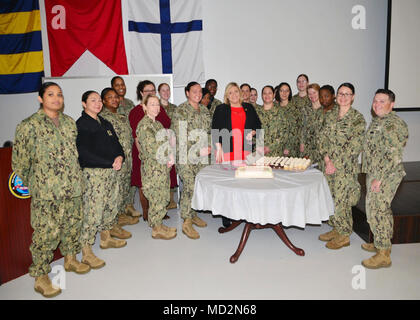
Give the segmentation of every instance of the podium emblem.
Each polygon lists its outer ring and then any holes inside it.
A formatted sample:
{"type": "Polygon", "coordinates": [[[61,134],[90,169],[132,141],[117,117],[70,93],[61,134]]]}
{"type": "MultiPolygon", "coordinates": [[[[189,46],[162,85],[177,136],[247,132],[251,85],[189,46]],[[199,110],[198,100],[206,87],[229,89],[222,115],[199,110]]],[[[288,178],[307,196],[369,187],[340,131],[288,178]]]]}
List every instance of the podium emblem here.
{"type": "Polygon", "coordinates": [[[21,178],[14,172],[12,172],[9,178],[9,180],[8,184],[10,192],[16,197],[20,199],[25,199],[30,198],[29,190],[25,185],[24,187],[23,182],[21,178]]]}

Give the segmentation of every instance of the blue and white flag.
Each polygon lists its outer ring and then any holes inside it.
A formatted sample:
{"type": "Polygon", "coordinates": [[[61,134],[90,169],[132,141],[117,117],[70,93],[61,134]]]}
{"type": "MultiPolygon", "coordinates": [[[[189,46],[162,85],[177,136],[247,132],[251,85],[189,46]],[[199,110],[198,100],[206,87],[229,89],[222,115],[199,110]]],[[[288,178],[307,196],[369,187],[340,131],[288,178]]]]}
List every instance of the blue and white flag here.
{"type": "Polygon", "coordinates": [[[128,0],[123,2],[123,23],[127,23],[129,29],[125,33],[125,39],[129,74],[173,74],[174,86],[178,87],[185,86],[189,81],[205,82],[202,41],[202,30],[203,26],[202,19],[201,0],[128,0]]]}

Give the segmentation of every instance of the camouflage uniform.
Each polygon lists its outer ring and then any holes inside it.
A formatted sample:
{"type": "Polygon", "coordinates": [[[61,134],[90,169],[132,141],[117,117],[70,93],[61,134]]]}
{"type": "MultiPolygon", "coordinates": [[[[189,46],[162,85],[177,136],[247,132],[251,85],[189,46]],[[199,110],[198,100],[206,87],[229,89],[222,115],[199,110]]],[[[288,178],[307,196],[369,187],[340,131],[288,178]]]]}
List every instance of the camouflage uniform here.
{"type": "Polygon", "coordinates": [[[324,158],[327,154],[336,168],[336,172],[331,175],[325,175],[333,198],[335,207],[335,216],[331,217],[333,225],[337,230],[340,235],[349,236],[352,232],[352,214],[351,207],[357,204],[360,197],[360,185],[358,181],[359,166],[358,161],[358,157],[363,148],[364,131],[366,123],[362,114],[353,108],[349,109],[342,119],[338,119],[339,111],[339,107],[326,114],[325,125],[321,132],[319,140],[319,147],[321,158],[320,167],[325,174],[325,165],[324,158]]]}
{"type": "Polygon", "coordinates": [[[223,103],[223,102],[214,97],[213,101],[212,101],[208,110],[210,111],[210,116],[212,117],[217,106],[223,103]]]}
{"type": "Polygon", "coordinates": [[[300,155],[304,156],[308,156],[314,163],[318,163],[320,160],[320,156],[318,146],[318,139],[319,133],[322,127],[323,120],[323,112],[321,107],[316,110],[311,107],[313,106],[303,106],[302,121],[302,132],[301,141],[304,145],[304,152],[300,155]]]}
{"type": "Polygon", "coordinates": [[[125,159],[120,170],[118,171],[117,176],[118,182],[120,189],[118,203],[118,213],[124,213],[127,205],[133,204],[133,195],[131,191],[131,181],[132,159],[132,149],[133,139],[129,122],[127,117],[116,113],[113,113],[104,107],[99,115],[111,123],[118,137],[120,143],[124,151],[125,159]]]}
{"type": "Polygon", "coordinates": [[[259,108],[263,107],[263,105],[260,105],[256,103],[252,103],[252,106],[257,110],[259,108]]]}
{"type": "Polygon", "coordinates": [[[381,117],[374,117],[366,133],[363,156],[362,169],[367,175],[366,182],[367,195],[366,196],[366,205],[367,219],[374,236],[374,244],[376,249],[387,249],[391,248],[391,241],[393,234],[393,215],[391,209],[391,203],[398,187],[402,179],[405,175],[405,171],[402,162],[403,149],[408,139],[408,131],[406,123],[397,116],[394,111],[381,117]],[[380,192],[376,193],[371,191],[371,184],[374,179],[381,181],[380,188],[380,192]]]}
{"type": "Polygon", "coordinates": [[[164,106],[162,105],[170,119],[172,119],[173,115],[173,113],[174,113],[177,106],[176,105],[169,102],[170,103],[166,106],[164,106]]]}
{"type": "Polygon", "coordinates": [[[299,148],[300,140],[298,124],[299,122],[296,111],[295,107],[290,101],[285,107],[279,106],[280,112],[282,116],[286,120],[284,131],[284,135],[283,142],[284,140],[283,150],[285,149],[289,150],[289,157],[297,157],[299,154],[299,148]]]}
{"type": "Polygon", "coordinates": [[[311,107],[311,103],[308,96],[302,97],[297,94],[292,97],[291,103],[294,107],[293,112],[293,118],[296,126],[295,131],[297,135],[297,139],[294,143],[294,147],[292,149],[292,156],[299,157],[297,156],[302,156],[300,152],[300,144],[302,135],[303,125],[303,120],[304,108],[311,107]]]}
{"type": "Polygon", "coordinates": [[[82,180],[81,171],[78,160],[78,152],[76,146],[77,128],[73,119],[59,112],[59,127],[55,126],[53,122],[45,113],[42,108],[36,113],[24,120],[17,126],[12,158],[12,168],[28,187],[31,194],[31,225],[34,230],[30,247],[32,255],[32,263],[29,269],[29,274],[34,277],[38,277],[47,274],[51,271],[50,263],[53,258],[53,252],[60,242],[60,251],[64,256],[77,254],[81,249],[79,241],[82,218],[81,201],[82,187],[82,180]]]}
{"type": "Polygon", "coordinates": [[[191,207],[191,202],[194,190],[195,181],[195,177],[200,170],[207,165],[208,161],[208,156],[203,157],[199,157],[199,150],[191,150],[194,144],[194,148],[200,149],[211,145],[211,135],[210,137],[211,120],[209,110],[204,106],[200,104],[199,107],[199,111],[195,110],[187,101],[177,107],[171,124],[171,128],[174,132],[176,136],[176,153],[177,157],[176,162],[176,170],[182,181],[183,185],[180,201],[181,218],[186,219],[196,217],[196,213],[191,207]],[[204,130],[207,135],[207,144],[198,147],[195,141],[191,141],[187,138],[190,132],[196,129],[204,130]],[[186,151],[189,155],[193,154],[207,162],[206,164],[199,163],[195,164],[184,158],[186,151]],[[184,121],[187,126],[187,132],[180,132],[180,127],[183,123],[184,121]],[[186,141],[179,141],[186,138],[189,140],[186,141]],[[184,162],[187,160],[187,163],[179,163],[184,162]]]}
{"type": "Polygon", "coordinates": [[[283,155],[283,148],[285,141],[285,132],[287,132],[287,122],[284,116],[283,111],[277,107],[273,106],[270,110],[264,110],[264,107],[259,107],[255,109],[260,120],[264,131],[264,146],[269,147],[270,151],[266,156],[279,156],[283,155]]]}
{"type": "Polygon", "coordinates": [[[168,161],[167,152],[158,152],[159,148],[168,141],[157,141],[157,135],[160,130],[165,130],[162,124],[158,121],[153,121],[149,116],[145,115],[137,126],[136,135],[141,142],[140,147],[141,170],[142,184],[142,190],[149,203],[148,220],[149,224],[152,228],[161,224],[163,219],[167,212],[166,207],[170,200],[170,178],[169,174],[170,170],[166,165],[168,161]]]}
{"type": "Polygon", "coordinates": [[[128,116],[131,110],[135,107],[134,103],[130,99],[124,98],[120,103],[118,108],[117,111],[119,114],[123,115],[128,118],[128,116]]]}
{"type": "Polygon", "coordinates": [[[119,173],[111,168],[83,168],[83,207],[84,215],[81,234],[81,240],[82,247],[95,244],[96,232],[111,230],[113,226],[117,223],[119,190],[119,186],[117,176],[119,173]]]}

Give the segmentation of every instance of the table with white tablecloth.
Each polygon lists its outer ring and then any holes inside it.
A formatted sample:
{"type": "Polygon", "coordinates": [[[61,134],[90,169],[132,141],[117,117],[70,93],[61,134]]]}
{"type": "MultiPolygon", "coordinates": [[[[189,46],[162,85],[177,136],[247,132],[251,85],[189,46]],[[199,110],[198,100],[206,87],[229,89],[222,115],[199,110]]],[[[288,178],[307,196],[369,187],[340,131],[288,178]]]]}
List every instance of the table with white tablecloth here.
{"type": "Polygon", "coordinates": [[[302,228],[307,224],[320,224],[334,214],[334,203],[327,182],[324,176],[318,169],[310,168],[303,172],[288,171],[280,169],[273,169],[274,178],[264,179],[241,179],[235,178],[235,167],[230,164],[215,164],[204,168],[196,175],[194,194],[192,200],[192,208],[199,210],[209,210],[214,215],[219,215],[235,220],[229,228],[220,228],[219,232],[223,233],[232,230],[242,222],[246,223],[238,250],[231,258],[231,262],[235,262],[242,251],[251,230],[268,227],[273,228],[290,249],[299,255],[304,255],[304,251],[293,246],[287,238],[281,226],[296,226],[302,228]]]}

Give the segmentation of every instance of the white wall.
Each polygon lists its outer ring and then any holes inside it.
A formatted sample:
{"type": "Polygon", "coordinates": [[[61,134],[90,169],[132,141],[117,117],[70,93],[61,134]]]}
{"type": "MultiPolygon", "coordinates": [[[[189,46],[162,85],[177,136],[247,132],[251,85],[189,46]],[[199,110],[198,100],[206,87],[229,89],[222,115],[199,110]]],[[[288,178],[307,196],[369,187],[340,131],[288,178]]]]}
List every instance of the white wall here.
{"type": "MultiPolygon", "coordinates": [[[[355,108],[361,111],[369,123],[371,118],[370,109],[372,98],[376,89],[384,86],[386,34],[387,0],[266,0],[262,1],[246,0],[203,0],[203,39],[204,59],[206,78],[215,78],[219,84],[217,96],[221,100],[226,84],[232,80],[240,83],[247,82],[259,90],[266,84],[276,85],[283,81],[288,81],[296,93],[295,77],[302,72],[308,74],[311,82],[317,82],[321,85],[328,83],[336,87],[343,82],[352,82],[356,88],[355,108]],[[355,16],[351,9],[357,5],[362,5],[366,10],[366,30],[356,30],[352,28],[352,20],[355,16]]],[[[0,143],[13,138],[15,128],[18,123],[37,109],[36,94],[0,96],[0,143]]],[[[420,149],[414,143],[420,139],[420,112],[398,113],[409,124],[410,138],[404,156],[404,161],[420,161],[420,149]]],[[[87,55],[68,72],[73,76],[77,73],[101,72],[104,74],[89,74],[92,76],[113,74],[106,68],[101,67],[101,63],[92,60],[92,55],[87,55]]],[[[184,88],[175,88],[173,93],[175,104],[185,101],[184,88]]]]}

